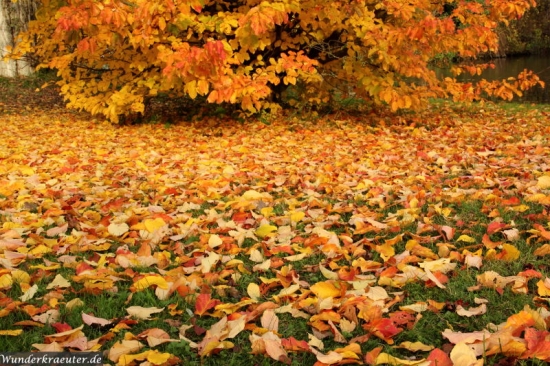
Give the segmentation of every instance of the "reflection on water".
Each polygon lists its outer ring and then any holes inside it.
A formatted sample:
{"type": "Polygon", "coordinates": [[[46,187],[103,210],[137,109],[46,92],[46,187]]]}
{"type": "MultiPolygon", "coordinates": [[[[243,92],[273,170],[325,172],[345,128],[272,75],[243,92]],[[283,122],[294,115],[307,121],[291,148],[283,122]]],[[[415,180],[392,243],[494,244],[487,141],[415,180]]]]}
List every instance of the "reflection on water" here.
{"type": "MultiPolygon", "coordinates": [[[[514,57],[495,59],[492,61],[495,65],[495,69],[486,69],[481,76],[461,75],[456,79],[460,81],[476,81],[484,78],[490,81],[495,80],[501,80],[510,77],[515,77],[525,69],[531,70],[538,75],[540,79],[544,81],[546,85],[544,89],[538,86],[524,93],[523,97],[519,99],[514,98],[514,101],[519,101],[543,103],[550,103],[550,57],[538,56],[526,56],[522,57],[514,57]]],[[[441,73],[442,77],[445,72],[441,73]]]]}

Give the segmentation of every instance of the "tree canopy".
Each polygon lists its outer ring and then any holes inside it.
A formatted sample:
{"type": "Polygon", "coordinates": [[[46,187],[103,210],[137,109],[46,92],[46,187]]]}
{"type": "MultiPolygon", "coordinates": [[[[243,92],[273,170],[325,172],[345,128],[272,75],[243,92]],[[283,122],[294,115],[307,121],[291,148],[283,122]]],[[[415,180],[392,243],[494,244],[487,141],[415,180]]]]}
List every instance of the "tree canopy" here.
{"type": "MultiPolygon", "coordinates": [[[[489,0],[485,1],[423,0],[279,0],[275,1],[243,0],[232,1],[206,0],[42,0],[42,6],[12,53],[16,57],[31,53],[41,59],[41,66],[56,69],[60,78],[61,89],[70,107],[104,115],[115,123],[124,114],[143,113],[146,100],[161,93],[175,97],[187,97],[211,103],[233,103],[250,112],[276,108],[282,92],[290,85],[296,85],[302,98],[311,103],[325,103],[338,88],[355,96],[395,110],[420,107],[431,97],[451,97],[456,100],[469,101],[490,95],[509,99],[541,81],[527,69],[516,78],[499,82],[459,83],[453,78],[439,79],[429,63],[437,56],[452,53],[463,60],[471,60],[484,53],[497,51],[498,39],[495,30],[499,23],[521,17],[528,8],[536,5],[534,0],[489,0]]],[[[466,72],[478,75],[487,65],[470,63],[452,66],[454,76],[466,72]]]]}

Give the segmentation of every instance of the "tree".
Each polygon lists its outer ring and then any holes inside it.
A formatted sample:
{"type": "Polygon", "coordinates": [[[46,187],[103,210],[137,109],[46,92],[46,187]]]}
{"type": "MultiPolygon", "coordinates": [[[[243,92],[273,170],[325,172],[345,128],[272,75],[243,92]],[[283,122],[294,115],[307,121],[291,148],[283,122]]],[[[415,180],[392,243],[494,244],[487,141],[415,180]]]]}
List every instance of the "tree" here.
{"type": "Polygon", "coordinates": [[[33,60],[7,60],[7,62],[2,62],[3,55],[8,47],[12,47],[15,45],[17,36],[21,31],[26,29],[27,25],[34,15],[38,4],[36,0],[20,0],[16,1],[8,0],[0,0],[0,75],[7,76],[13,76],[26,75],[32,72],[32,68],[33,60]]]}
{"type": "MultiPolygon", "coordinates": [[[[397,109],[421,107],[430,97],[448,97],[468,101],[479,99],[484,93],[509,99],[540,81],[532,72],[525,71],[515,79],[492,83],[462,84],[451,78],[439,81],[429,64],[436,55],[454,52],[462,59],[471,60],[481,53],[495,51],[499,44],[495,31],[498,23],[520,17],[530,7],[535,5],[534,0],[341,0],[279,0],[273,1],[245,0],[42,0],[42,5],[28,31],[21,34],[20,42],[13,52],[14,58],[31,52],[42,60],[41,67],[57,68],[63,93],[70,107],[103,114],[116,123],[120,115],[136,112],[143,113],[145,101],[159,93],[195,99],[201,97],[209,103],[238,103],[244,111],[255,112],[263,108],[274,108],[286,86],[299,84],[302,96],[312,103],[327,102],[335,88],[342,88],[358,97],[397,109]]],[[[470,63],[452,67],[455,75],[465,72],[478,73],[487,66],[470,63]]]]}

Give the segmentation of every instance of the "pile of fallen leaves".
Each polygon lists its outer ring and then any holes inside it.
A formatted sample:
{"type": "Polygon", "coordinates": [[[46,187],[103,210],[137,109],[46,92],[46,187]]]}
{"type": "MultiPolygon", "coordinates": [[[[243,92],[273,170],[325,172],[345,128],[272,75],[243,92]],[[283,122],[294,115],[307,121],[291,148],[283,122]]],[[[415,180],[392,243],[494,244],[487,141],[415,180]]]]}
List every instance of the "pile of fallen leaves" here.
{"type": "Polygon", "coordinates": [[[306,122],[282,118],[269,123],[220,121],[163,125],[116,126],[79,119],[70,114],[2,115],[0,123],[0,344],[17,343],[13,338],[39,334],[40,341],[32,343],[32,351],[105,351],[106,359],[119,365],[142,364],[149,365],[180,364],[193,355],[221,360],[232,352],[254,353],[289,364],[300,354],[311,354],[320,366],[349,363],[424,365],[476,365],[493,356],[550,361],[549,269],[528,267],[510,277],[483,268],[490,262],[516,262],[523,254],[516,243],[525,241],[539,258],[550,254],[547,207],[550,203],[549,115],[531,108],[516,114],[488,106],[471,110],[445,108],[425,114],[408,116],[399,123],[373,115],[354,120],[306,122]],[[446,290],[461,271],[472,270],[477,284],[464,291],[486,290],[530,296],[532,304],[496,325],[479,322],[477,331],[462,332],[458,324],[448,324],[430,340],[394,342],[403,334],[413,333],[425,314],[451,311],[464,318],[481,317],[493,306],[488,300],[477,296],[474,304],[449,304],[431,299],[411,299],[406,287],[413,283],[429,289],[446,290]],[[479,214],[488,220],[481,236],[470,229],[474,224],[456,214],[461,203],[472,199],[483,203],[479,214]],[[122,296],[124,314],[113,318],[105,315],[114,309],[93,308],[93,298],[122,296]],[[529,214],[530,205],[538,205],[540,212],[529,215],[530,225],[523,227],[503,218],[503,213],[529,214]],[[289,317],[307,325],[307,333],[287,336],[281,321],[289,317]],[[135,298],[147,292],[159,306],[146,306],[135,298]],[[147,326],[160,319],[170,327],[147,326]]]}

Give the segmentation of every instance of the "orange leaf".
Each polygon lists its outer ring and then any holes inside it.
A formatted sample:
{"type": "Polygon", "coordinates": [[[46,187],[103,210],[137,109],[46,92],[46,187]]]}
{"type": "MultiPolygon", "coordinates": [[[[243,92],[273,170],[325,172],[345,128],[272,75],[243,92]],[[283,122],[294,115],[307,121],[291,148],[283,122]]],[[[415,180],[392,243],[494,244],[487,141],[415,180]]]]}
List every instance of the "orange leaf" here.
{"type": "Polygon", "coordinates": [[[365,354],[364,360],[367,365],[376,365],[376,360],[378,356],[383,349],[383,347],[382,346],[378,346],[365,354]]]}
{"type": "Polygon", "coordinates": [[[195,314],[196,314],[200,316],[204,315],[207,311],[213,308],[217,305],[221,303],[219,300],[215,299],[211,299],[211,295],[209,294],[200,294],[197,298],[195,305],[195,314]]]}

